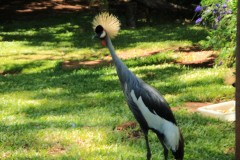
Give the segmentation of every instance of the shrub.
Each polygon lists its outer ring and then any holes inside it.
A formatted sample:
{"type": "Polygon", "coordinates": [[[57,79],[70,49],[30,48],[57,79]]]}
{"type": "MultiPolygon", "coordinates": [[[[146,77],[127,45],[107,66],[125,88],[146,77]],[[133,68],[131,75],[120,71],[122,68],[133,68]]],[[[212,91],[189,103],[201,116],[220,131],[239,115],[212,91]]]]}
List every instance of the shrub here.
{"type": "Polygon", "coordinates": [[[234,62],[236,41],[236,31],[237,17],[236,19],[237,11],[237,1],[235,0],[225,0],[220,2],[215,0],[203,0],[200,5],[195,8],[195,13],[196,11],[197,18],[195,22],[198,25],[202,25],[210,28],[210,33],[208,37],[205,38],[207,39],[200,44],[204,46],[203,47],[216,49],[221,51],[220,52],[219,61],[223,61],[225,65],[230,66],[232,66],[234,62]]]}

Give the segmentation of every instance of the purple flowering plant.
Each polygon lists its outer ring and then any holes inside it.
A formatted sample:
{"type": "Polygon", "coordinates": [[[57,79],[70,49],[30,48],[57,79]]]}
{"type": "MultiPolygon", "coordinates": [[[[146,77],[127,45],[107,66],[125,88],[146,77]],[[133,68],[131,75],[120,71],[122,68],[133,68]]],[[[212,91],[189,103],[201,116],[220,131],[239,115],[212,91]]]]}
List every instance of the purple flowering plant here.
{"type": "Polygon", "coordinates": [[[202,23],[209,25],[214,29],[215,27],[219,25],[220,21],[224,18],[228,16],[226,15],[232,14],[232,9],[228,7],[228,3],[230,3],[230,1],[228,0],[226,0],[221,3],[223,4],[219,3],[219,2],[211,5],[202,7],[201,5],[196,6],[195,11],[195,16],[199,16],[198,17],[195,22],[195,24],[204,24],[202,23]]]}
{"type": "Polygon", "coordinates": [[[199,5],[195,8],[195,12],[201,12],[202,11],[202,7],[199,5]]]}
{"type": "Polygon", "coordinates": [[[237,12],[237,0],[202,0],[200,5],[196,6],[195,11],[195,15],[194,17],[196,26],[197,25],[202,25],[208,28],[209,34],[209,36],[207,36],[205,41],[203,41],[201,45],[204,47],[209,48],[209,47],[214,49],[221,50],[220,53],[221,54],[225,56],[229,59],[233,59],[234,55],[234,51],[236,44],[236,26],[237,22],[236,18],[237,12]]]}
{"type": "Polygon", "coordinates": [[[201,17],[199,18],[194,22],[197,24],[201,23],[202,22],[202,18],[201,17]]]}

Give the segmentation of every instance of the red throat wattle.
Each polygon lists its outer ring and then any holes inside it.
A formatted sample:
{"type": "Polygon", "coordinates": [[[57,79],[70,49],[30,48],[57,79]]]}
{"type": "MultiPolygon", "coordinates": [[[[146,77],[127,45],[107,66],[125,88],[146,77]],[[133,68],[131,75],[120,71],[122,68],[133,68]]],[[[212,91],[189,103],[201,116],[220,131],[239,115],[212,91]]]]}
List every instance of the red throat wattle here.
{"type": "Polygon", "coordinates": [[[106,47],[104,46],[106,46],[106,41],[104,40],[101,41],[102,46],[106,47]]]}

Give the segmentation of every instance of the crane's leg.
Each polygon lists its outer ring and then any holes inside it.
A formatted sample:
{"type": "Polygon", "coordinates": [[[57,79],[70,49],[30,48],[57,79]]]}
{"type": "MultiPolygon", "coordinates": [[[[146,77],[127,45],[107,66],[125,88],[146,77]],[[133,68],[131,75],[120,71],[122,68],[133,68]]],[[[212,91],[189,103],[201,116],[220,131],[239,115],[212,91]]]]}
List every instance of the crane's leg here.
{"type": "Polygon", "coordinates": [[[147,160],[150,160],[151,158],[151,152],[148,139],[148,131],[144,131],[143,130],[146,143],[147,153],[147,160]]]}
{"type": "Polygon", "coordinates": [[[164,143],[163,142],[163,136],[161,136],[158,134],[157,133],[158,138],[160,141],[163,147],[164,151],[164,159],[167,160],[168,158],[168,150],[164,143]]]}

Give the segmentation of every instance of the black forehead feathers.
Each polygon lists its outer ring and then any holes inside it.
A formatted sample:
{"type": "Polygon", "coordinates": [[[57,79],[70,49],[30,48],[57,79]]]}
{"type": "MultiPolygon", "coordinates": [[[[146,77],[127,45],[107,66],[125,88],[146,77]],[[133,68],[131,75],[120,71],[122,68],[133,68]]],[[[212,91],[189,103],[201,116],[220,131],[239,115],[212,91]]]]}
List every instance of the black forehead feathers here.
{"type": "Polygon", "coordinates": [[[95,32],[98,34],[102,33],[104,29],[103,28],[101,25],[99,25],[95,28],[95,32]]]}

